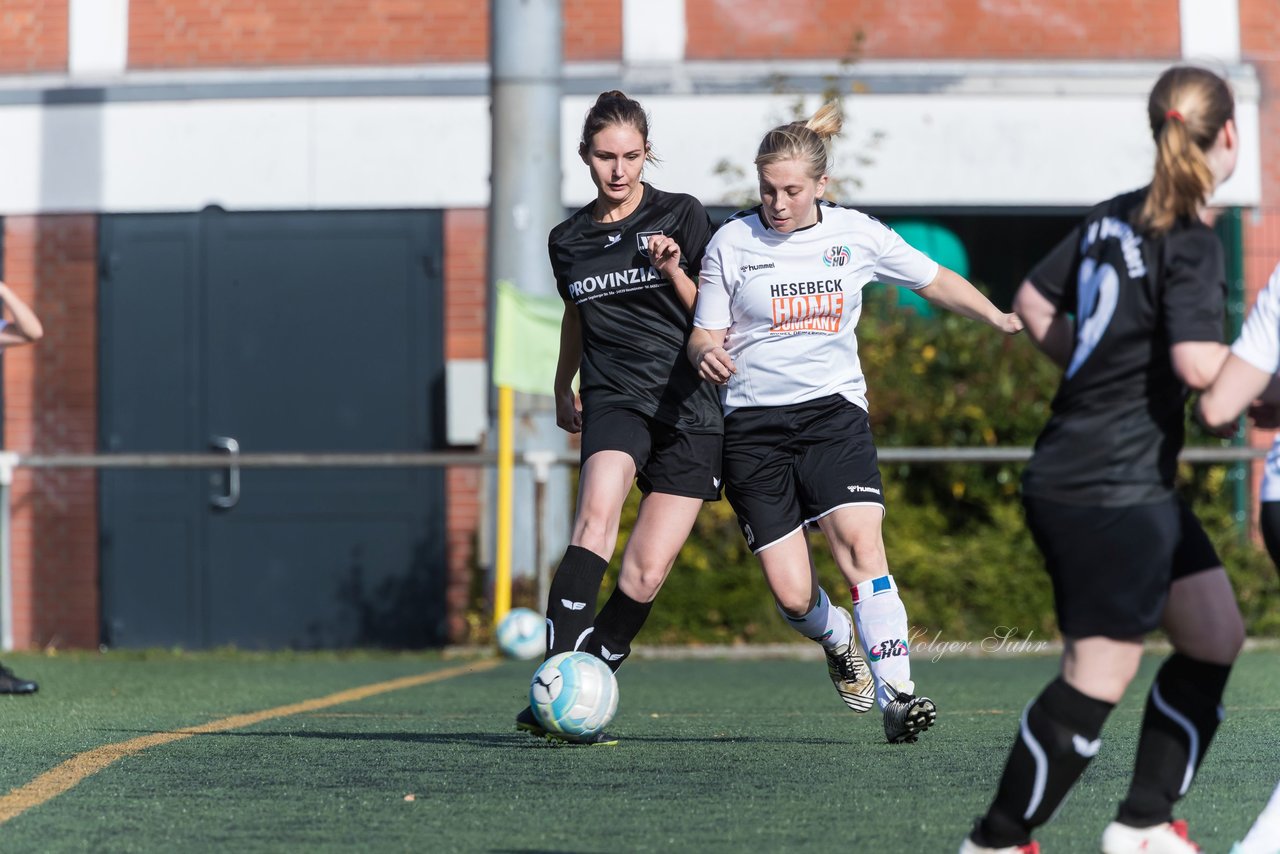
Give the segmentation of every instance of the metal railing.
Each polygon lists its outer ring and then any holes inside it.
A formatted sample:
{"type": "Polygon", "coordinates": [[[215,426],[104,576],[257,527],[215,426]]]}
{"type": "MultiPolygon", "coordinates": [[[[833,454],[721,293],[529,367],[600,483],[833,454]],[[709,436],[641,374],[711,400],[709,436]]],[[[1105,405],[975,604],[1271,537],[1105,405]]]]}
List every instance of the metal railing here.
{"type": "MultiPolygon", "coordinates": [[[[16,469],[184,469],[305,468],[310,469],[427,467],[448,466],[483,467],[497,465],[497,453],[486,452],[261,453],[124,453],[102,454],[23,454],[0,450],[0,650],[11,650],[14,645],[11,548],[11,489],[16,469]]],[[[951,448],[923,447],[878,447],[878,460],[886,464],[915,463],[1019,463],[1030,459],[1031,447],[951,448]]],[[[516,453],[516,464],[532,468],[537,492],[535,503],[541,510],[541,495],[554,465],[578,465],[578,453],[534,450],[516,453]]],[[[1179,459],[1194,464],[1239,463],[1264,458],[1268,448],[1237,447],[1197,447],[1184,449],[1179,459]]]]}

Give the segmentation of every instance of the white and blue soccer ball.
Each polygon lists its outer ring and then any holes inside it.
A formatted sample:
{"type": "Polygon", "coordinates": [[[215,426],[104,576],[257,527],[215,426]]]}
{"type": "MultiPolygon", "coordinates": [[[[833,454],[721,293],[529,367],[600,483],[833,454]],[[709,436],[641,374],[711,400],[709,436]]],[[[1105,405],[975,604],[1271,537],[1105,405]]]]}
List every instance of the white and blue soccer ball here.
{"type": "Polygon", "coordinates": [[[545,651],[546,624],[543,618],[535,612],[527,608],[515,608],[508,612],[499,623],[496,632],[496,641],[501,652],[508,657],[523,660],[530,660],[541,656],[545,651]]]}
{"type": "Polygon", "coordinates": [[[602,660],[588,653],[573,651],[558,654],[545,661],[534,674],[530,690],[530,703],[535,717],[546,730],[571,736],[591,736],[601,731],[612,721],[617,709],[619,693],[615,675],[602,660]]]}

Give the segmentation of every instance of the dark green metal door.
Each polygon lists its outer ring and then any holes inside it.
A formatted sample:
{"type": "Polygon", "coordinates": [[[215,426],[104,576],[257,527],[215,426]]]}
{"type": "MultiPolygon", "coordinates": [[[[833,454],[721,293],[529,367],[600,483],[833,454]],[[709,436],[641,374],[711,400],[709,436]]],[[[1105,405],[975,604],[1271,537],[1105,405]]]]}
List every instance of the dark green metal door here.
{"type": "MultiPolygon", "coordinates": [[[[106,451],[349,452],[430,450],[438,446],[443,368],[441,298],[437,259],[441,254],[441,216],[432,212],[230,213],[212,210],[200,214],[105,217],[102,224],[101,444],[106,451]]],[[[424,646],[444,642],[444,477],[439,469],[227,469],[212,471],[104,471],[101,481],[103,632],[110,646],[325,648],[359,645],[424,646]]]]}

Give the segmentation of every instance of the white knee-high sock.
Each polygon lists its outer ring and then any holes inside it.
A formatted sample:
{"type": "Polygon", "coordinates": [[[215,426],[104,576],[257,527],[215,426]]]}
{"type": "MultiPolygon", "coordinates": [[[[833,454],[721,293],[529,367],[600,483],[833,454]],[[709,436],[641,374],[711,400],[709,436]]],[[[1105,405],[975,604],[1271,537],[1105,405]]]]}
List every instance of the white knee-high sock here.
{"type": "Polygon", "coordinates": [[[1280,785],[1278,785],[1267,804],[1244,840],[1234,849],[1244,854],[1275,854],[1280,851],[1280,785]]]}
{"type": "Polygon", "coordinates": [[[813,608],[801,617],[791,617],[779,606],[779,611],[791,627],[804,636],[821,644],[828,649],[834,649],[851,642],[852,626],[838,608],[831,606],[829,597],[823,589],[819,587],[817,602],[813,608]]]}
{"type": "Polygon", "coordinates": [[[907,615],[892,576],[885,575],[859,584],[851,589],[853,601],[853,617],[858,635],[874,678],[878,705],[882,709],[897,696],[897,692],[914,693],[910,670],[907,615]]]}

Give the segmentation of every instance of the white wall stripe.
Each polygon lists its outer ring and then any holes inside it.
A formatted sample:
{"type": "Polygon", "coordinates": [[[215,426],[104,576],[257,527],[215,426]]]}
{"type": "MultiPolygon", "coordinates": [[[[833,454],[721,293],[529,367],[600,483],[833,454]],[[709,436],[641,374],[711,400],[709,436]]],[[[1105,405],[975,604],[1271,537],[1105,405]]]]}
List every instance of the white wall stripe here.
{"type": "Polygon", "coordinates": [[[623,32],[623,62],[630,65],[677,63],[684,59],[687,35],[684,0],[623,0],[622,20],[623,32]]]}
{"type": "MultiPolygon", "coordinates": [[[[0,215],[64,212],[193,211],[214,203],[235,210],[485,207],[489,194],[489,104],[484,95],[462,96],[233,98],[0,105],[0,215]]],[[[858,179],[841,200],[860,206],[929,207],[1083,207],[1148,181],[1155,151],[1145,121],[1146,86],[1123,92],[864,94],[846,98],[848,125],[836,143],[833,175],[858,179]]],[[[644,95],[642,101],[652,118],[652,139],[664,162],[645,173],[657,186],[692,194],[710,205],[754,204],[757,190],[751,165],[758,140],[767,129],[790,118],[795,95],[759,94],[644,95]],[[722,160],[736,165],[743,174],[730,180],[716,170],[722,160]]],[[[1215,194],[1215,204],[1255,205],[1262,196],[1257,92],[1237,90],[1237,118],[1242,144],[1237,173],[1215,194]]],[[[566,207],[579,206],[594,197],[594,187],[575,150],[582,119],[595,96],[573,95],[561,100],[563,197],[566,207]]],[[[810,95],[805,108],[816,109],[819,98],[810,95]]]]}
{"type": "Polygon", "coordinates": [[[1180,22],[1182,55],[1185,59],[1206,61],[1216,63],[1234,63],[1239,61],[1241,56],[1238,0],[1180,0],[1180,22]]]}
{"type": "Polygon", "coordinates": [[[127,66],[128,40],[128,0],[71,0],[69,8],[69,54],[68,71],[73,77],[118,75],[123,73],[127,66]]]}

